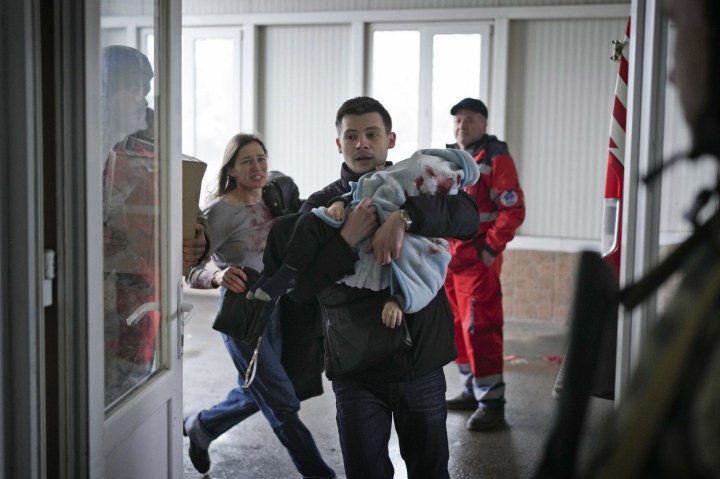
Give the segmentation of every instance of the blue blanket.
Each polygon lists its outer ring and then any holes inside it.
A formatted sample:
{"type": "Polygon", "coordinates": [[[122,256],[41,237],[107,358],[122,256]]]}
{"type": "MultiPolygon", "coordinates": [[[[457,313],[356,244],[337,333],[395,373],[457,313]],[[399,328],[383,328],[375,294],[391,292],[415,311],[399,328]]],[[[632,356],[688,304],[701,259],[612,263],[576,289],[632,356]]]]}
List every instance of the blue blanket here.
{"type": "MultiPolygon", "coordinates": [[[[401,161],[384,170],[368,172],[352,185],[350,209],[364,198],[370,198],[377,211],[380,224],[384,223],[387,217],[405,203],[406,197],[423,195],[456,194],[463,186],[475,184],[479,177],[478,167],[471,155],[464,151],[453,149],[425,149],[416,151],[410,158],[401,161]]],[[[450,257],[447,240],[441,238],[429,238],[407,233],[399,257],[388,266],[378,265],[372,254],[366,252],[368,239],[358,245],[359,260],[355,263],[355,273],[338,281],[351,286],[379,291],[390,287],[392,294],[401,296],[401,307],[405,313],[416,313],[432,300],[444,283],[450,257]]],[[[342,225],[325,214],[326,208],[317,208],[312,211],[332,226],[342,225]]]]}

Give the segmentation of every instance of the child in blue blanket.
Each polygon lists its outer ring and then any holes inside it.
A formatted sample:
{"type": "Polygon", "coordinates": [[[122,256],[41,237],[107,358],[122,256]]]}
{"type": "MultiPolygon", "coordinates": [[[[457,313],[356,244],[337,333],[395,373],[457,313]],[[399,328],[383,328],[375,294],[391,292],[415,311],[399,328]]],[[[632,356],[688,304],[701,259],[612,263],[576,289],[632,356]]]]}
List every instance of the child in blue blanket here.
{"type": "MultiPolygon", "coordinates": [[[[401,208],[408,196],[444,194],[456,194],[463,186],[475,184],[479,177],[478,165],[466,151],[452,149],[428,149],[416,151],[411,157],[386,168],[369,172],[351,185],[351,191],[342,197],[333,199],[328,208],[318,208],[298,216],[281,265],[277,269],[269,258],[271,247],[266,248],[263,274],[247,293],[248,299],[271,301],[294,290],[299,273],[308,268],[314,259],[316,251],[338,232],[344,221],[347,210],[366,198],[371,198],[382,224],[391,213],[401,208]]],[[[356,248],[360,258],[355,265],[355,273],[339,280],[347,285],[379,291],[389,287],[393,296],[386,302],[382,315],[383,323],[391,328],[400,324],[403,313],[413,313],[423,308],[435,295],[444,282],[450,256],[445,239],[424,237],[407,233],[399,256],[388,268],[378,264],[363,242],[356,248]]]]}

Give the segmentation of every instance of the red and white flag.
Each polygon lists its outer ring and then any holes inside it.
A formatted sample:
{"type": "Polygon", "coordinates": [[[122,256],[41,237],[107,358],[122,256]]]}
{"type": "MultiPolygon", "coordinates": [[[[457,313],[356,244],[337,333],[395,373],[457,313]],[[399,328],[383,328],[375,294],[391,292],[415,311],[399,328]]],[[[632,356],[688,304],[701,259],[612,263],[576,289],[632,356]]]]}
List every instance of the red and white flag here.
{"type": "Polygon", "coordinates": [[[630,35],[630,19],[628,19],[625,41],[616,45],[616,55],[612,58],[619,61],[619,69],[616,84],[614,101],[611,119],[608,158],[607,167],[601,245],[601,254],[619,273],[620,263],[621,216],[622,208],[626,124],[627,112],[628,71],[629,65],[626,53],[630,35]]]}

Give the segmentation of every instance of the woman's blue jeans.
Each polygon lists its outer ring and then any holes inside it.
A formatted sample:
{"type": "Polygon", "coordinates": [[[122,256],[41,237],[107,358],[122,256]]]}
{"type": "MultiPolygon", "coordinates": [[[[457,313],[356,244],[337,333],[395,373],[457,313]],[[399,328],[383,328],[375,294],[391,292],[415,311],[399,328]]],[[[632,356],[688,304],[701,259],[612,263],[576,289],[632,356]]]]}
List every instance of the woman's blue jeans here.
{"type": "Polygon", "coordinates": [[[238,386],[231,390],[225,400],[208,409],[201,411],[195,418],[188,421],[188,435],[198,446],[207,449],[212,441],[231,428],[256,412],[261,411],[280,441],[286,448],[293,462],[303,477],[331,478],[335,476],[334,471],[324,462],[311,434],[298,415],[300,403],[296,396],[293,386],[280,362],[281,344],[279,313],[276,306],[269,320],[259,348],[255,378],[248,389],[243,388],[245,372],[253,352],[250,346],[223,334],[225,346],[238,371],[238,386]]]}
{"type": "Polygon", "coordinates": [[[388,454],[388,446],[393,418],[402,457],[406,463],[408,478],[448,478],[449,449],[446,426],[447,410],[445,399],[446,385],[443,369],[437,370],[408,382],[385,384],[376,384],[347,380],[334,380],[333,387],[336,397],[337,421],[346,474],[348,479],[384,479],[393,477],[394,469],[388,454]]]}

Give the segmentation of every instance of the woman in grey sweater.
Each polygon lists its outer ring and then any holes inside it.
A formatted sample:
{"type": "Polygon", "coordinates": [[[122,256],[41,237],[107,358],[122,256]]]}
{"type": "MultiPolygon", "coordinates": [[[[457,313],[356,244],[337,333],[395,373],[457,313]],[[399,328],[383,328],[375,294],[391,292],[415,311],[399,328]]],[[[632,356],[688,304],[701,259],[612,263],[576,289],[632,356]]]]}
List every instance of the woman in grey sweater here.
{"type": "MultiPolygon", "coordinates": [[[[300,403],[291,382],[280,362],[280,327],[278,315],[274,312],[268,321],[256,362],[255,378],[248,388],[243,387],[245,374],[253,354],[253,347],[223,333],[224,344],[238,371],[238,385],[231,390],[224,401],[184,419],[184,432],[190,439],[189,456],[196,469],[203,474],[211,468],[208,449],[212,441],[237,424],[258,411],[262,412],[280,441],[286,448],[299,473],[304,477],[333,478],[336,474],[323,460],[310,432],[298,417],[300,403]]],[[[214,198],[204,212],[207,218],[210,241],[209,255],[219,270],[210,270],[206,261],[195,267],[186,278],[191,287],[206,289],[220,287],[220,303],[227,289],[237,293],[244,293],[247,288],[248,277],[243,268],[262,270],[262,256],[273,219],[269,209],[262,200],[262,190],[267,181],[268,165],[266,147],[255,135],[239,134],[231,138],[226,148],[214,198]]]]}

